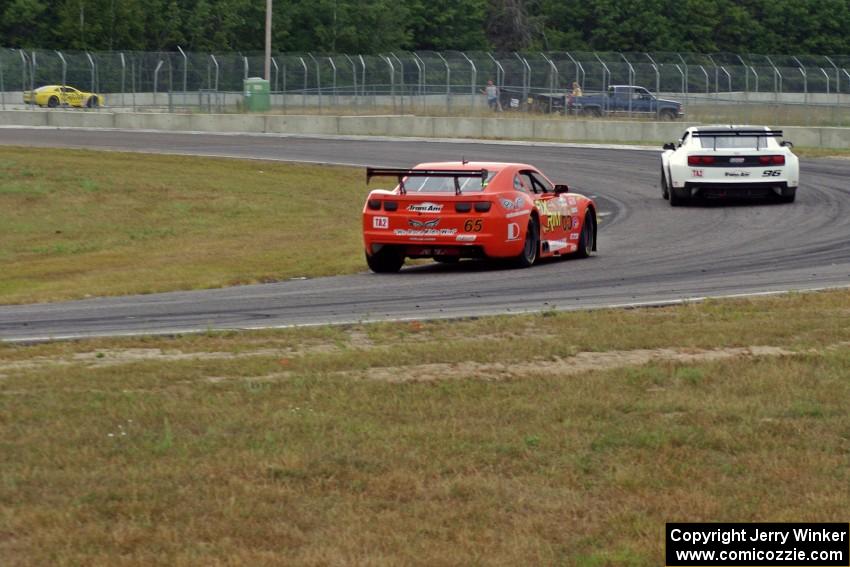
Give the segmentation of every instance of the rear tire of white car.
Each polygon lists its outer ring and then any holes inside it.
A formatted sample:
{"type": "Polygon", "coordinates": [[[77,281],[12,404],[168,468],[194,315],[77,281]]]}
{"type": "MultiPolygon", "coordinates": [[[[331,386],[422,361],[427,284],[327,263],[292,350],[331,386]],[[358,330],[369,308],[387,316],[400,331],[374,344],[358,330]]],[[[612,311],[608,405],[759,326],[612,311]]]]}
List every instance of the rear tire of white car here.
{"type": "Polygon", "coordinates": [[[780,197],[780,201],[784,203],[792,203],[795,201],[796,193],[796,187],[788,187],[783,189],[780,197]]]}
{"type": "Polygon", "coordinates": [[[684,205],[688,202],[688,198],[686,197],[675,188],[670,186],[669,191],[669,202],[672,207],[679,207],[684,205]]]}
{"type": "Polygon", "coordinates": [[[662,166],[661,173],[661,183],[662,197],[665,201],[669,199],[669,189],[664,171],[662,166]]]}

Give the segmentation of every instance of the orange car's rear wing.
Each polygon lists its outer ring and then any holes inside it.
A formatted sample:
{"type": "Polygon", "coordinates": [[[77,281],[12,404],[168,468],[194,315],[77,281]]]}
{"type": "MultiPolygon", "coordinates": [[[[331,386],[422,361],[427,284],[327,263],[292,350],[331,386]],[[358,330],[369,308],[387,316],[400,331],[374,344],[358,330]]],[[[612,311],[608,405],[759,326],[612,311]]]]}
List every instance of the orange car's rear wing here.
{"type": "Polygon", "coordinates": [[[486,169],[474,170],[427,169],[381,168],[367,167],[367,185],[372,177],[395,177],[398,179],[400,194],[406,194],[406,190],[403,182],[404,177],[433,177],[454,178],[455,194],[460,195],[461,191],[459,181],[460,178],[473,178],[480,177],[484,183],[490,173],[486,169]]]}

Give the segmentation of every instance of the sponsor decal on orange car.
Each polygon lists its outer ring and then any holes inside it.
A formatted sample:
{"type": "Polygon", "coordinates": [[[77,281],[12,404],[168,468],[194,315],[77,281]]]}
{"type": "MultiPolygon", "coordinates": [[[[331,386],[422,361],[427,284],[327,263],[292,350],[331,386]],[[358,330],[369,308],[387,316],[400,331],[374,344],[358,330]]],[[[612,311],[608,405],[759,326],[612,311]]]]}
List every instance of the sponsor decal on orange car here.
{"type": "Polygon", "coordinates": [[[507,240],[510,241],[518,240],[520,235],[520,228],[519,224],[515,223],[509,223],[507,226],[507,240]]]}
{"type": "Polygon", "coordinates": [[[471,234],[461,234],[456,236],[456,241],[463,242],[473,242],[477,239],[477,235],[471,234]]]}
{"type": "Polygon", "coordinates": [[[427,202],[423,202],[425,203],[412,204],[407,207],[407,211],[411,212],[426,213],[438,213],[442,211],[443,205],[427,202]]]}
{"type": "Polygon", "coordinates": [[[374,216],[373,219],[373,228],[378,229],[389,229],[389,221],[388,217],[380,216],[374,216]]]}
{"type": "Polygon", "coordinates": [[[423,228],[425,229],[394,229],[393,234],[397,236],[455,236],[458,230],[453,228],[452,229],[442,228],[444,229],[423,228]]]}
{"type": "Polygon", "coordinates": [[[409,219],[408,222],[409,226],[413,228],[427,228],[431,229],[435,228],[439,225],[440,219],[439,218],[426,221],[421,221],[413,219],[409,219]]]}

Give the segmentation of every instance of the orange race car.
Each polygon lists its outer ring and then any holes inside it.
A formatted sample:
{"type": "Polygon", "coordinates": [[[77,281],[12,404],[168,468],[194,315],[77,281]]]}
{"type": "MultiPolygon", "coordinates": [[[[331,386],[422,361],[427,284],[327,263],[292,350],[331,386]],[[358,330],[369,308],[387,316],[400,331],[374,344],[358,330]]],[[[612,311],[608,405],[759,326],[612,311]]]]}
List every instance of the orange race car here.
{"type": "Polygon", "coordinates": [[[509,259],[519,267],[531,267],[539,258],[567,255],[586,257],[596,250],[597,219],[595,202],[587,197],[569,192],[567,185],[554,185],[537,169],[524,163],[464,162],[422,163],[412,169],[367,168],[367,183],[374,177],[392,177],[399,181],[394,190],[377,189],[370,192],[363,210],[363,229],[366,261],[373,272],[398,272],[406,258],[431,258],[441,262],[454,262],[464,257],[509,259]]]}

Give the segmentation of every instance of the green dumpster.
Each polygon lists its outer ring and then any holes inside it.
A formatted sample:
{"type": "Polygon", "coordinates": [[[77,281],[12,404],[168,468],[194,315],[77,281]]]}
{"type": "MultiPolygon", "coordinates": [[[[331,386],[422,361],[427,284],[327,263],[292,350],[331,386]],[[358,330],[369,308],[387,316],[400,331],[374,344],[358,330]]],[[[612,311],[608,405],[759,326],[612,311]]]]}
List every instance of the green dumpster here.
{"type": "Polygon", "coordinates": [[[256,112],[263,112],[270,110],[270,90],[269,81],[258,77],[244,78],[244,107],[247,111],[256,112]]]}

